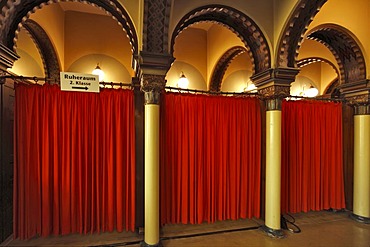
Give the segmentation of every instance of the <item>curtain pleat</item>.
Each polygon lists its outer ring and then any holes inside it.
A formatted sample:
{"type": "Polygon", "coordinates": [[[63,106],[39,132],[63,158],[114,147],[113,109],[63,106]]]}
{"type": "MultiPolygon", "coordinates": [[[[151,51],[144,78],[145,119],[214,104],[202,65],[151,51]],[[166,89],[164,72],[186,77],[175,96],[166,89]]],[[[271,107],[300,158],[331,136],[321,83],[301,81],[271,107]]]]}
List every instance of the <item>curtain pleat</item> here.
{"type": "Polygon", "coordinates": [[[315,211],[327,209],[341,209],[345,207],[342,153],[342,108],[341,103],[309,101],[283,101],[282,112],[282,212],[288,212],[292,213],[301,212],[315,211]]]}
{"type": "Polygon", "coordinates": [[[242,98],[186,94],[166,93],[163,97],[161,116],[161,154],[160,158],[161,168],[160,180],[161,204],[161,224],[172,223],[199,224],[205,221],[210,223],[219,220],[260,217],[260,174],[261,152],[261,133],[260,104],[257,98],[242,98]]]}
{"type": "Polygon", "coordinates": [[[72,233],[84,234],[97,232],[130,230],[134,232],[135,222],[135,137],[133,92],[129,90],[123,90],[103,89],[99,94],[91,93],[61,92],[57,85],[33,86],[17,85],[16,90],[15,117],[15,154],[14,177],[14,238],[28,239],[35,236],[62,235],[72,233]]]}

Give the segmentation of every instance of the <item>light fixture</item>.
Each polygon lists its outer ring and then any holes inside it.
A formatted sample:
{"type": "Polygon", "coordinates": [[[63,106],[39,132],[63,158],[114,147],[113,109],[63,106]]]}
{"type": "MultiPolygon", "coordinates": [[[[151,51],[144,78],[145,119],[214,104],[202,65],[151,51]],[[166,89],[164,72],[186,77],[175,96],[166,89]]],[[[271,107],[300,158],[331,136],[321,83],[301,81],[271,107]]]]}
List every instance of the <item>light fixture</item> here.
{"type": "Polygon", "coordinates": [[[98,63],[97,65],[93,71],[92,72],[93,75],[98,75],[99,79],[99,82],[105,81],[104,80],[105,73],[104,72],[100,67],[98,63]]]}
{"type": "Polygon", "coordinates": [[[189,80],[186,77],[182,71],[179,79],[177,85],[180,88],[187,89],[189,84],[189,80]]]}
{"type": "Polygon", "coordinates": [[[318,89],[314,87],[311,85],[310,88],[305,91],[305,95],[308,97],[314,97],[318,95],[318,89]]]}
{"type": "Polygon", "coordinates": [[[249,80],[247,81],[247,85],[248,86],[244,87],[243,91],[246,92],[254,93],[257,92],[257,88],[254,83],[249,80]]]}

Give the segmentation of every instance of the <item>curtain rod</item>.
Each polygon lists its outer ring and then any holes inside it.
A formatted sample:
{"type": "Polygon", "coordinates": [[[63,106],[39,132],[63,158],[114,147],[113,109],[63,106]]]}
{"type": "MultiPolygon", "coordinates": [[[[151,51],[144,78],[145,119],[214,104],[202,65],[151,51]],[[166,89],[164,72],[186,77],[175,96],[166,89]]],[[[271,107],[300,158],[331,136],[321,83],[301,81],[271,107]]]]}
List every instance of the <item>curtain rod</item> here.
{"type": "MultiPolygon", "coordinates": [[[[235,92],[224,92],[220,91],[216,92],[193,89],[186,89],[175,87],[167,86],[164,88],[171,91],[184,92],[192,92],[211,95],[228,95],[251,96],[259,96],[258,93],[235,92]]],[[[20,76],[10,75],[4,75],[0,77],[0,79],[4,79],[9,78],[14,80],[18,79],[23,81],[21,82],[27,82],[24,80],[32,80],[37,84],[38,81],[51,82],[56,80],[51,78],[41,77],[20,76]]],[[[284,98],[288,100],[291,98],[310,100],[323,101],[346,102],[348,101],[342,98],[324,98],[320,97],[316,98],[311,98],[300,96],[296,96],[290,95],[284,98]]],[[[107,86],[118,86],[123,87],[125,86],[133,88],[142,86],[139,84],[125,83],[117,82],[99,82],[100,85],[107,86]]],[[[259,97],[262,99],[264,98],[259,97]]]]}
{"type": "Polygon", "coordinates": [[[216,92],[212,91],[208,91],[193,89],[186,89],[175,87],[166,86],[165,89],[169,89],[170,91],[187,92],[192,92],[204,94],[219,95],[232,95],[249,96],[258,96],[258,94],[256,93],[238,92],[226,92],[220,91],[216,92]]]}
{"type": "Polygon", "coordinates": [[[318,97],[310,98],[312,97],[296,96],[291,95],[286,97],[283,99],[289,100],[290,98],[299,99],[308,100],[325,101],[330,101],[334,102],[332,101],[339,102],[348,102],[343,98],[328,98],[318,97]]]}
{"type": "Polygon", "coordinates": [[[39,77],[33,76],[35,77],[27,76],[23,76],[7,75],[3,75],[5,76],[0,76],[0,79],[7,79],[7,78],[15,80],[17,79],[22,80],[32,80],[36,82],[37,83],[39,81],[44,81],[46,82],[51,81],[55,81],[55,79],[43,77],[39,77]]]}
{"type": "MultiPolygon", "coordinates": [[[[6,75],[4,76],[0,76],[0,79],[6,79],[21,80],[22,82],[26,82],[26,80],[31,80],[38,84],[38,81],[43,81],[47,83],[56,81],[56,79],[43,77],[39,77],[33,76],[35,77],[25,76],[18,76],[10,75],[6,75]]],[[[132,87],[137,87],[141,85],[130,84],[132,83],[113,82],[99,82],[100,85],[107,86],[121,86],[121,87],[125,86],[132,87]]]]}
{"type": "MultiPolygon", "coordinates": [[[[166,86],[165,89],[167,89],[180,92],[194,92],[203,94],[220,95],[231,95],[250,96],[256,96],[263,100],[263,97],[262,97],[256,93],[236,92],[226,92],[220,91],[216,92],[200,90],[192,89],[186,89],[175,87],[166,86]]],[[[346,100],[341,98],[322,98],[324,97],[311,98],[302,96],[298,96],[290,95],[283,98],[289,100],[289,98],[303,99],[307,100],[326,101],[346,102],[346,100]]]]}

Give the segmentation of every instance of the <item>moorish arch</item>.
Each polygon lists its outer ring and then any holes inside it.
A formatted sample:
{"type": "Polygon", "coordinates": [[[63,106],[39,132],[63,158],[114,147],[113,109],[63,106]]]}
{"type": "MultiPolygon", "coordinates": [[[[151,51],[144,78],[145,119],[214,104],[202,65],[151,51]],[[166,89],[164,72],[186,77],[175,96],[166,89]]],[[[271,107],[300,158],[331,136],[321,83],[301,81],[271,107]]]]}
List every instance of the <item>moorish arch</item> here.
{"type": "MultiPolygon", "coordinates": [[[[15,51],[15,46],[17,39],[17,35],[21,27],[29,17],[33,13],[44,6],[55,3],[60,2],[60,0],[20,0],[18,1],[2,1],[1,7],[0,24],[0,42],[9,49],[15,51]]],[[[104,10],[121,25],[124,31],[126,32],[134,54],[138,54],[138,41],[137,34],[132,21],[124,8],[118,0],[75,0],[73,1],[92,5],[100,8],[104,10]]],[[[68,2],[68,0],[63,1],[68,2]]]]}
{"type": "Polygon", "coordinates": [[[176,37],[184,30],[195,23],[204,22],[214,22],[223,25],[238,36],[244,44],[252,62],[252,69],[253,73],[257,74],[270,68],[271,66],[271,55],[269,46],[267,40],[259,26],[248,16],[242,12],[231,7],[222,5],[207,5],[195,9],[186,14],[179,22],[175,28],[171,40],[171,54],[173,54],[176,37]]]}
{"type": "Polygon", "coordinates": [[[321,43],[327,47],[333,54],[337,62],[339,68],[340,74],[340,84],[344,84],[350,82],[354,82],[366,79],[366,68],[364,56],[359,45],[352,34],[347,30],[337,25],[333,24],[324,24],[317,27],[310,31],[307,35],[307,39],[314,40],[321,43]]]}
{"type": "Polygon", "coordinates": [[[308,57],[310,58],[305,58],[298,61],[297,62],[298,69],[306,66],[310,64],[321,62],[329,65],[335,72],[337,76],[336,77],[332,82],[330,82],[326,89],[324,94],[331,94],[335,93],[335,89],[340,85],[340,74],[336,66],[330,61],[324,58],[316,57],[308,57]]]}
{"type": "Polygon", "coordinates": [[[277,51],[277,59],[276,63],[277,67],[281,67],[286,68],[286,67],[295,68],[297,67],[296,62],[297,57],[300,46],[309,25],[312,21],[315,15],[319,12],[320,8],[324,5],[327,0],[298,0],[298,2],[282,32],[283,36],[281,36],[278,44],[277,51]]]}
{"type": "Polygon", "coordinates": [[[29,33],[37,48],[41,57],[43,64],[45,73],[45,77],[48,78],[54,79],[57,84],[59,81],[59,77],[60,69],[59,60],[57,54],[51,41],[44,29],[40,25],[34,21],[29,19],[24,22],[23,26],[27,31],[29,33]]]}
{"type": "Polygon", "coordinates": [[[221,85],[226,71],[231,62],[238,56],[243,53],[247,51],[245,47],[237,46],[235,46],[226,51],[221,57],[218,61],[212,74],[210,84],[210,91],[217,92],[221,91],[221,85]]]}

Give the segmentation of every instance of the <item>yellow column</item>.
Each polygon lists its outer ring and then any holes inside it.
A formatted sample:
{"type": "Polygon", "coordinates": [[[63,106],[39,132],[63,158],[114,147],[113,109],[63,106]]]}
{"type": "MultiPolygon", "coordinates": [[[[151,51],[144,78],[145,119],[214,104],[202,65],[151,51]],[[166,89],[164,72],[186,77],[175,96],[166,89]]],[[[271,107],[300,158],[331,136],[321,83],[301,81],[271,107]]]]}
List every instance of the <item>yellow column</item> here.
{"type": "Polygon", "coordinates": [[[280,205],[281,171],[281,111],[277,110],[272,111],[267,111],[266,114],[266,192],[265,221],[265,225],[271,229],[276,230],[280,230],[280,205]]]}
{"type": "Polygon", "coordinates": [[[266,155],[265,196],[265,225],[260,228],[270,236],[276,238],[282,238],[286,236],[281,229],[280,219],[281,221],[281,156],[281,132],[282,100],[290,95],[290,84],[295,81],[295,77],[299,73],[299,69],[291,68],[271,68],[254,75],[250,78],[255,84],[257,86],[259,96],[265,100],[266,104],[266,155]]]}
{"type": "Polygon", "coordinates": [[[276,238],[282,238],[286,236],[281,229],[280,221],[281,213],[280,200],[281,202],[281,103],[281,99],[271,99],[267,101],[266,122],[266,177],[265,206],[265,225],[261,228],[270,236],[276,238]]]}
{"type": "Polygon", "coordinates": [[[370,115],[355,115],[354,118],[354,180],[353,209],[353,213],[352,217],[359,221],[363,222],[370,223],[370,115]]]}
{"type": "Polygon", "coordinates": [[[281,144],[281,118],[282,114],[281,109],[282,100],[279,98],[273,98],[266,101],[266,152],[266,172],[265,209],[265,224],[262,228],[262,230],[272,237],[277,238],[282,238],[286,236],[281,229],[280,219],[281,221],[281,144]]]}
{"type": "Polygon", "coordinates": [[[145,206],[145,235],[144,239],[146,244],[150,246],[158,245],[159,241],[159,170],[159,109],[160,109],[159,105],[153,104],[146,104],[145,107],[145,173],[145,189],[144,194],[145,206]]]}

